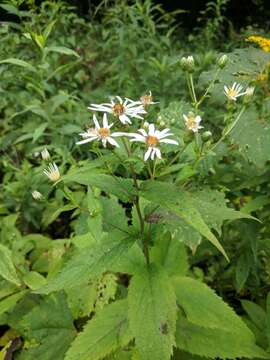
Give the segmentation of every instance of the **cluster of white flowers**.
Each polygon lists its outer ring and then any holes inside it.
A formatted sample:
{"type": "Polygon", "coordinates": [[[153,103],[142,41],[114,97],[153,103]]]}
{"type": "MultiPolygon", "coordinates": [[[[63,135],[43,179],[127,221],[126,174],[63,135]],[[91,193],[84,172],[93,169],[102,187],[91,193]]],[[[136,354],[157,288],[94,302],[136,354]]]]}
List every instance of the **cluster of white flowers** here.
{"type": "MultiPolygon", "coordinates": [[[[148,94],[141,96],[139,101],[134,101],[127,98],[123,99],[118,95],[110,103],[92,104],[87,108],[93,111],[103,113],[102,125],[101,126],[95,114],[93,116],[94,127],[80,133],[82,139],[75,144],[81,145],[98,139],[105,148],[108,142],[111,146],[119,147],[118,142],[114,139],[117,137],[129,137],[131,142],[138,142],[146,145],[146,150],[144,156],[144,162],[149,159],[154,160],[155,157],[161,159],[161,155],[160,146],[162,143],[174,145],[178,145],[178,142],[170,138],[173,135],[168,128],[161,130],[156,129],[154,124],[144,122],[143,127],[139,129],[137,133],[117,132],[112,132],[111,129],[115,123],[108,124],[108,114],[111,115],[124,125],[132,125],[132,118],[143,120],[143,116],[147,113],[147,106],[158,103],[153,101],[151,90],[148,94]]],[[[251,97],[254,92],[254,87],[248,87],[243,91],[243,86],[235,82],[230,86],[224,86],[224,94],[229,100],[236,101],[238,97],[242,96],[251,97]]],[[[200,125],[202,117],[189,111],[188,115],[182,114],[186,128],[194,133],[196,133],[204,127],[200,125]]],[[[61,177],[59,169],[54,162],[49,164],[47,169],[44,170],[44,174],[53,182],[57,182],[61,177]]],[[[41,152],[41,156],[43,160],[50,160],[50,155],[48,151],[45,147],[41,152]]],[[[190,56],[182,60],[189,65],[194,65],[194,59],[190,56]]],[[[42,198],[42,194],[35,190],[32,193],[33,198],[37,200],[42,198]]]]}
{"type": "Polygon", "coordinates": [[[132,118],[143,119],[142,115],[147,113],[145,109],[150,105],[157,103],[153,101],[151,90],[149,94],[142,96],[139,101],[134,101],[127,98],[124,101],[120,96],[116,96],[117,102],[112,100],[111,103],[93,104],[88,109],[96,111],[103,112],[103,116],[102,127],[100,124],[95,114],[93,116],[94,128],[90,128],[86,131],[79,134],[83,139],[77,142],[78,145],[84,144],[96,140],[100,141],[105,148],[108,143],[116,147],[120,146],[114,138],[117,137],[129,137],[131,142],[140,142],[145,144],[147,148],[144,157],[145,162],[149,159],[154,160],[155,157],[161,159],[161,152],[159,148],[160,144],[163,143],[178,145],[177,141],[171,139],[167,139],[167,137],[173,136],[169,129],[165,129],[161,131],[156,129],[154,124],[148,124],[148,133],[143,129],[139,129],[138,133],[116,132],[111,132],[111,129],[115,123],[108,124],[107,114],[111,114],[118,119],[123,125],[132,124],[132,118]]]}

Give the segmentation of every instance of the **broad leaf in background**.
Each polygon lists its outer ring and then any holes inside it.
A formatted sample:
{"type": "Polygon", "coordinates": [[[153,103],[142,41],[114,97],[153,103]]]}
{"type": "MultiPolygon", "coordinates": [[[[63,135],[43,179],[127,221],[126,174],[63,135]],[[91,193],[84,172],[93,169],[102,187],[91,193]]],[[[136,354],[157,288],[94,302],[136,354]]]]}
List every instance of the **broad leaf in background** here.
{"type": "Polygon", "coordinates": [[[197,280],[186,277],[174,277],[174,287],[178,303],[184,311],[188,321],[202,327],[225,330],[236,335],[240,333],[242,337],[252,341],[254,337],[252,333],[245,324],[223,300],[215,294],[215,292],[206,285],[197,280]]]}
{"type": "Polygon", "coordinates": [[[268,354],[266,353],[253,342],[250,341],[243,337],[241,333],[236,336],[236,334],[225,331],[227,330],[201,327],[187,321],[184,317],[180,317],[177,322],[176,335],[176,344],[179,349],[189,352],[192,354],[212,359],[220,358],[225,360],[226,359],[251,358],[249,359],[257,358],[268,359],[268,354]]]}
{"type": "Polygon", "coordinates": [[[97,315],[85,325],[82,332],[78,334],[67,353],[64,360],[78,360],[76,359],[85,360],[96,360],[103,359],[107,355],[121,347],[125,346],[132,338],[128,325],[127,314],[127,300],[119,300],[114,303],[107,306],[97,315]]]}
{"type": "Polygon", "coordinates": [[[204,236],[224,255],[226,259],[228,259],[227,255],[222,246],[205,222],[202,216],[194,203],[192,198],[192,194],[184,191],[172,184],[168,184],[156,181],[146,181],[141,184],[141,196],[169,210],[178,216],[204,236]]]}
{"type": "Polygon", "coordinates": [[[5,246],[0,244],[0,276],[1,276],[8,281],[18,286],[20,286],[21,283],[12,260],[12,254],[10,250],[5,246]]]}
{"type": "Polygon", "coordinates": [[[17,330],[23,337],[26,341],[24,349],[18,357],[19,360],[31,360],[35,358],[42,360],[50,360],[54,358],[58,360],[63,360],[65,353],[76,334],[76,331],[73,325],[73,321],[72,316],[67,304],[66,298],[63,293],[57,293],[40,300],[42,301],[20,319],[16,327],[17,330]]]}
{"type": "Polygon", "coordinates": [[[71,258],[71,259],[66,262],[63,267],[54,277],[49,280],[48,284],[36,291],[39,293],[48,293],[67,288],[71,288],[80,284],[86,283],[88,280],[92,279],[105,272],[117,268],[118,263],[121,263],[122,257],[125,258],[125,256],[134,243],[134,241],[126,237],[125,238],[113,237],[113,234],[109,234],[106,238],[101,240],[93,246],[76,251],[71,258]]]}
{"type": "Polygon", "coordinates": [[[238,146],[241,153],[245,156],[257,167],[261,169],[264,167],[266,162],[270,160],[270,127],[269,118],[261,118],[258,113],[254,107],[252,107],[245,112],[242,116],[237,124],[233,130],[230,134],[230,138],[232,142],[238,146]]]}

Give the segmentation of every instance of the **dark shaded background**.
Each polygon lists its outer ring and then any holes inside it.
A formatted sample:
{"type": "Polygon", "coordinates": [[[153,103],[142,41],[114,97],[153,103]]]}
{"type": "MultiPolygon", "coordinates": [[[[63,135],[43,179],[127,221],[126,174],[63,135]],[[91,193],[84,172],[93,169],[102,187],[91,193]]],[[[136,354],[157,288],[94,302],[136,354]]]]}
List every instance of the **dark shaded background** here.
{"type": "MultiPolygon", "coordinates": [[[[270,27],[270,0],[231,0],[226,6],[225,16],[231,21],[236,29],[252,24],[256,24],[267,31],[270,27]]],[[[175,0],[171,1],[161,0],[153,0],[154,3],[161,3],[164,9],[170,11],[181,9],[187,10],[188,14],[179,14],[178,17],[179,20],[185,28],[192,30],[196,24],[197,19],[200,17],[200,11],[205,10],[208,0],[175,0]]],[[[76,6],[80,15],[83,16],[87,14],[90,9],[100,4],[100,0],[70,0],[69,3],[76,6]]]]}
{"type": "MultiPolygon", "coordinates": [[[[238,30],[249,25],[257,26],[266,32],[270,30],[270,0],[230,0],[225,7],[226,9],[223,14],[232,24],[235,30],[238,30]]],[[[206,4],[210,1],[216,2],[217,0],[161,0],[152,0],[153,3],[162,4],[163,8],[168,11],[172,11],[180,9],[186,10],[188,12],[177,15],[177,20],[181,23],[181,27],[191,31],[199,25],[203,26],[204,22],[198,23],[198,19],[201,17],[201,11],[206,10],[206,4]]],[[[66,3],[76,7],[79,15],[86,18],[101,2],[100,0],[66,0],[66,3]]],[[[0,9],[0,21],[4,21],[9,20],[16,21],[16,17],[7,14],[5,10],[0,9]]],[[[43,2],[41,0],[37,0],[34,2],[38,5],[43,2]]],[[[26,10],[24,5],[22,10],[26,10]]],[[[207,22],[207,17],[203,20],[207,22]]],[[[130,4],[134,1],[129,0],[130,4]]],[[[208,18],[211,16],[208,13],[208,18]]],[[[107,0],[108,4],[111,3],[107,0]]]]}

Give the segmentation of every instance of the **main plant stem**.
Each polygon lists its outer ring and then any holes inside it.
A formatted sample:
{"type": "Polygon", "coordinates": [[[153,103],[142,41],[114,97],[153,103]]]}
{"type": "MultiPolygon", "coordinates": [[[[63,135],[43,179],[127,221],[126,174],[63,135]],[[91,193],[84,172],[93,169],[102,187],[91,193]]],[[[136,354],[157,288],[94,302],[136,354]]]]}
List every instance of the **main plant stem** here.
{"type": "MultiPolygon", "coordinates": [[[[143,244],[143,250],[146,260],[147,264],[151,263],[150,262],[149,251],[148,241],[146,237],[144,237],[144,220],[140,206],[139,197],[140,196],[136,195],[133,202],[137,213],[140,225],[140,230],[142,238],[143,244]]],[[[134,186],[139,193],[139,185],[137,179],[136,172],[133,164],[130,164],[130,169],[134,185],[134,186]]],[[[128,143],[123,138],[123,143],[128,156],[131,156],[132,154],[131,150],[128,143]]]]}

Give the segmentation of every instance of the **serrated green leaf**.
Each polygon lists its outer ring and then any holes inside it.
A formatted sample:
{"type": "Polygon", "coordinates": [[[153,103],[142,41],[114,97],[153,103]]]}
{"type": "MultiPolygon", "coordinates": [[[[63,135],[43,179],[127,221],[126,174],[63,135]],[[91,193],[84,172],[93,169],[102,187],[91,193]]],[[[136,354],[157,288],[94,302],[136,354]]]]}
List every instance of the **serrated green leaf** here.
{"type": "Polygon", "coordinates": [[[241,333],[237,336],[233,333],[220,329],[211,329],[198,326],[189,322],[182,316],[177,322],[176,339],[176,344],[179,349],[189,352],[192,354],[214,359],[218,358],[225,359],[250,358],[269,358],[267,354],[253,342],[245,338],[242,338],[241,333]]]}
{"type": "Polygon", "coordinates": [[[240,152],[247,156],[249,160],[253,162],[253,164],[259,168],[263,168],[266,162],[270,160],[270,127],[269,122],[265,119],[259,117],[257,110],[254,106],[245,112],[242,116],[237,124],[233,130],[230,134],[230,138],[233,143],[238,145],[240,152]]]}
{"type": "Polygon", "coordinates": [[[47,360],[55,359],[60,360],[64,360],[64,355],[76,334],[71,313],[67,305],[66,299],[63,293],[59,293],[48,296],[44,299],[24,316],[20,319],[16,328],[22,335],[24,339],[31,343],[30,344],[29,348],[23,350],[18,357],[19,360],[30,360],[34,359],[47,360]]]}
{"type": "Polygon", "coordinates": [[[141,184],[141,196],[156,204],[160,205],[165,208],[166,208],[178,216],[204,236],[224,255],[227,260],[228,260],[227,254],[220,243],[215,236],[210,230],[204,221],[199,211],[194,206],[192,198],[190,194],[180,189],[172,184],[164,183],[156,181],[146,181],[141,184]]]}
{"type": "Polygon", "coordinates": [[[107,238],[100,241],[93,246],[76,251],[69,261],[64,266],[53,278],[49,280],[48,284],[35,292],[40,293],[48,293],[66,288],[67,289],[80,284],[85,283],[90,279],[95,277],[107,271],[117,268],[117,264],[121,262],[122,259],[132,246],[135,241],[128,238],[118,238],[120,237],[113,238],[113,234],[110,234],[107,238]]]}
{"type": "Polygon", "coordinates": [[[129,323],[132,334],[135,338],[135,343],[141,358],[145,360],[169,360],[171,356],[173,347],[175,343],[174,339],[176,319],[176,302],[175,295],[167,275],[163,270],[151,265],[141,269],[140,272],[135,274],[131,280],[128,295],[128,303],[129,323]]]}
{"type": "Polygon", "coordinates": [[[12,255],[10,250],[5,246],[1,244],[0,245],[0,276],[1,276],[8,281],[18,286],[21,284],[20,280],[18,276],[12,260],[12,255]]]}
{"type": "Polygon", "coordinates": [[[85,325],[82,332],[77,337],[72,344],[65,357],[65,360],[78,360],[76,359],[85,360],[97,360],[102,359],[113,351],[127,344],[132,338],[132,337],[128,328],[127,313],[127,300],[120,300],[109,305],[105,308],[85,325]]]}
{"type": "Polygon", "coordinates": [[[11,295],[7,297],[1,301],[0,302],[0,314],[2,314],[9,310],[13,308],[16,304],[27,292],[28,291],[24,290],[17,293],[11,295]]]}
{"type": "Polygon", "coordinates": [[[151,254],[151,259],[155,264],[159,264],[166,269],[169,275],[185,275],[188,269],[188,262],[186,250],[184,244],[180,242],[173,238],[169,232],[163,234],[157,238],[154,245],[151,249],[150,256],[151,254]]]}
{"type": "Polygon", "coordinates": [[[242,338],[253,339],[254,336],[245,324],[225,302],[221,298],[216,295],[214,291],[204,284],[197,280],[186,277],[175,277],[173,282],[178,304],[182,307],[186,316],[188,321],[202,327],[225,330],[237,334],[241,334],[242,338]]]}
{"type": "Polygon", "coordinates": [[[66,183],[71,182],[76,182],[83,185],[87,185],[96,187],[108,193],[108,194],[112,194],[124,201],[130,201],[136,193],[131,179],[125,179],[100,173],[95,173],[95,171],[88,170],[84,171],[82,170],[79,172],[74,172],[73,174],[69,174],[63,177],[63,181],[66,183]]]}
{"type": "Polygon", "coordinates": [[[197,209],[200,213],[205,222],[210,228],[215,229],[221,236],[221,226],[225,220],[234,220],[244,218],[255,219],[247,214],[227,207],[226,204],[225,194],[216,190],[208,188],[203,188],[205,189],[195,191],[190,194],[193,204],[197,209]]]}

